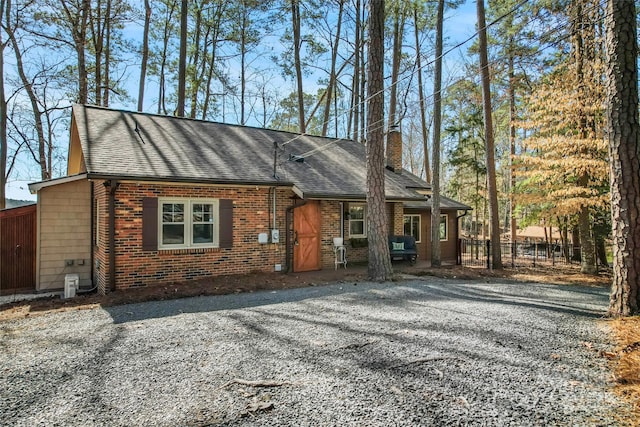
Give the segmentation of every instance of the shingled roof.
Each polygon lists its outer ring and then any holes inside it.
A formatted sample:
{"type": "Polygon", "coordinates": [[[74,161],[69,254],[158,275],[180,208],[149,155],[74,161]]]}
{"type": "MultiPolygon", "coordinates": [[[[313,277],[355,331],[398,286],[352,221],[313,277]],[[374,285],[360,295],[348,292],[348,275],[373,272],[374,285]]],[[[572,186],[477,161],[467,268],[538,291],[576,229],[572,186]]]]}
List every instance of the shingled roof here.
{"type": "MultiPolygon", "coordinates": [[[[91,106],[73,105],[73,128],[80,146],[75,148],[73,135],[70,152],[81,148],[85,171],[89,177],[204,183],[292,186],[302,198],[351,199],[364,199],[366,194],[365,146],[354,141],[303,135],[288,132],[143,113],[122,111],[91,106]],[[274,149],[276,153],[276,165],[274,177],[274,149]],[[305,158],[302,163],[290,158],[305,158]]],[[[406,170],[399,174],[386,169],[386,199],[391,200],[424,200],[415,190],[428,190],[431,186],[406,170]]]]}
{"type": "MultiPolygon", "coordinates": [[[[469,206],[452,199],[442,196],[440,198],[440,208],[447,210],[471,210],[473,209],[469,206]]],[[[420,202],[416,201],[409,201],[404,203],[404,209],[426,209],[431,210],[432,206],[432,201],[430,197],[425,200],[420,202]]]]}

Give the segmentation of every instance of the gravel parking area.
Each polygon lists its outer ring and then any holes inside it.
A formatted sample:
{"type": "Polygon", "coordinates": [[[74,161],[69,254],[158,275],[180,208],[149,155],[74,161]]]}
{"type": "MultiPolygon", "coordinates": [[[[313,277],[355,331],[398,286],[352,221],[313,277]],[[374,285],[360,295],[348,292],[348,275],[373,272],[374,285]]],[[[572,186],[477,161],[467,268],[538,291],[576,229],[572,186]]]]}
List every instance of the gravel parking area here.
{"type": "Polygon", "coordinates": [[[427,278],[394,283],[340,283],[328,286],[146,303],[45,315],[0,323],[0,425],[35,426],[202,426],[206,425],[261,426],[424,426],[454,425],[503,426],[553,425],[580,426],[615,425],[613,415],[622,405],[608,390],[610,374],[598,351],[610,348],[597,319],[606,311],[607,289],[514,283],[490,283],[427,278]]]}

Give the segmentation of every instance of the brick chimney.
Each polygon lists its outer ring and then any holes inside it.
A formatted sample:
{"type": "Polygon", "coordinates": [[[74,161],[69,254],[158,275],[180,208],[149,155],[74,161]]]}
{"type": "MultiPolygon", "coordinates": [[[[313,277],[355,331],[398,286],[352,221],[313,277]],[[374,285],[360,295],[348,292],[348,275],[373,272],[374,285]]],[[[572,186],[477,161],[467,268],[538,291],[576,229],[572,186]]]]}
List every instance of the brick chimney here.
{"type": "Polygon", "coordinates": [[[402,154],[403,150],[402,143],[402,138],[399,126],[395,125],[391,126],[387,136],[386,159],[387,167],[391,170],[399,174],[402,172],[402,154]]]}

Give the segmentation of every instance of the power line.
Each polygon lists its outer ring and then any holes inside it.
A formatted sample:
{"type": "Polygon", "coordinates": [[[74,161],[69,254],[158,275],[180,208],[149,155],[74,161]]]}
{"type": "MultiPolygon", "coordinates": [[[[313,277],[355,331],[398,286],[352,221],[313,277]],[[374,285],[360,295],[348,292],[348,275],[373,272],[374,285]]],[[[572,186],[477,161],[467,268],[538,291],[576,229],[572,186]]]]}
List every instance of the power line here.
{"type": "MultiPolygon", "coordinates": [[[[332,140],[326,144],[296,156],[307,158],[312,156],[320,152],[325,151],[335,144],[349,139],[344,137],[332,140]]],[[[567,39],[571,35],[566,35],[558,39],[540,48],[530,54],[530,56],[540,53],[552,47],[556,47],[567,39]]],[[[567,23],[554,28],[535,38],[538,41],[544,39],[553,32],[562,30],[570,27],[571,23],[567,23]]],[[[520,3],[513,9],[509,13],[505,14],[488,24],[487,28],[503,19],[518,8],[522,6],[526,1],[520,3]]],[[[475,37],[476,33],[472,36],[454,47],[447,50],[442,56],[443,56],[462,46],[475,37]]],[[[445,91],[451,87],[468,78],[466,76],[455,80],[451,83],[441,89],[441,93],[445,91]]],[[[280,146],[286,145],[305,136],[313,136],[305,133],[297,135],[284,143],[280,146]]],[[[487,65],[490,66],[499,64],[503,58],[496,58],[487,65]]],[[[414,69],[408,76],[404,76],[401,80],[405,80],[419,71],[414,69]]],[[[384,122],[382,125],[374,127],[369,126],[370,129],[377,130],[384,127],[384,122]]],[[[436,94],[430,94],[424,100],[432,99],[436,94]]],[[[434,59],[422,67],[432,64],[436,60],[434,59]]],[[[605,15],[596,22],[600,22],[606,18],[605,15]]],[[[353,109],[348,109],[341,114],[348,113],[353,109]]],[[[362,102],[363,105],[371,96],[362,102]]]]}
{"type": "MultiPolygon", "coordinates": [[[[466,39],[445,51],[439,56],[424,64],[419,68],[413,71],[408,75],[404,76],[397,81],[392,83],[392,85],[368,96],[357,105],[362,106],[372,98],[380,94],[401,82],[411,77],[418,72],[422,72],[422,69],[433,64],[437,60],[443,58],[450,53],[464,45],[475,38],[479,34],[480,30],[477,30],[476,32],[466,39]]],[[[529,0],[522,0],[514,7],[509,11],[500,16],[488,24],[485,25],[484,30],[496,24],[515,12],[529,0]]],[[[284,146],[292,142],[308,134],[302,133],[280,145],[284,146]]],[[[346,110],[341,113],[343,115],[351,112],[355,108],[353,107],[347,110],[346,110]]]]}

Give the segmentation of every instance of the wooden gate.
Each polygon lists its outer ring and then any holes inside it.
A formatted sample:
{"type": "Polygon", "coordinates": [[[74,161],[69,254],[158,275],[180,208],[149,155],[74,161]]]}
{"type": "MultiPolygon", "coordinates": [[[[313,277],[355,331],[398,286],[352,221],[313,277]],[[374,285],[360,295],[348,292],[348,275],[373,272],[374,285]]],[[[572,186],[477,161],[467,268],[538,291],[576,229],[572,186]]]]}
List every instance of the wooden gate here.
{"type": "Polygon", "coordinates": [[[14,293],[18,291],[34,291],[36,286],[36,221],[37,209],[36,204],[0,211],[0,295],[14,293]]]}
{"type": "Polygon", "coordinates": [[[321,266],[320,251],[321,234],[320,221],[320,210],[318,201],[309,201],[304,205],[297,207],[294,211],[294,237],[293,268],[294,272],[298,272],[319,270],[321,266]]]}

